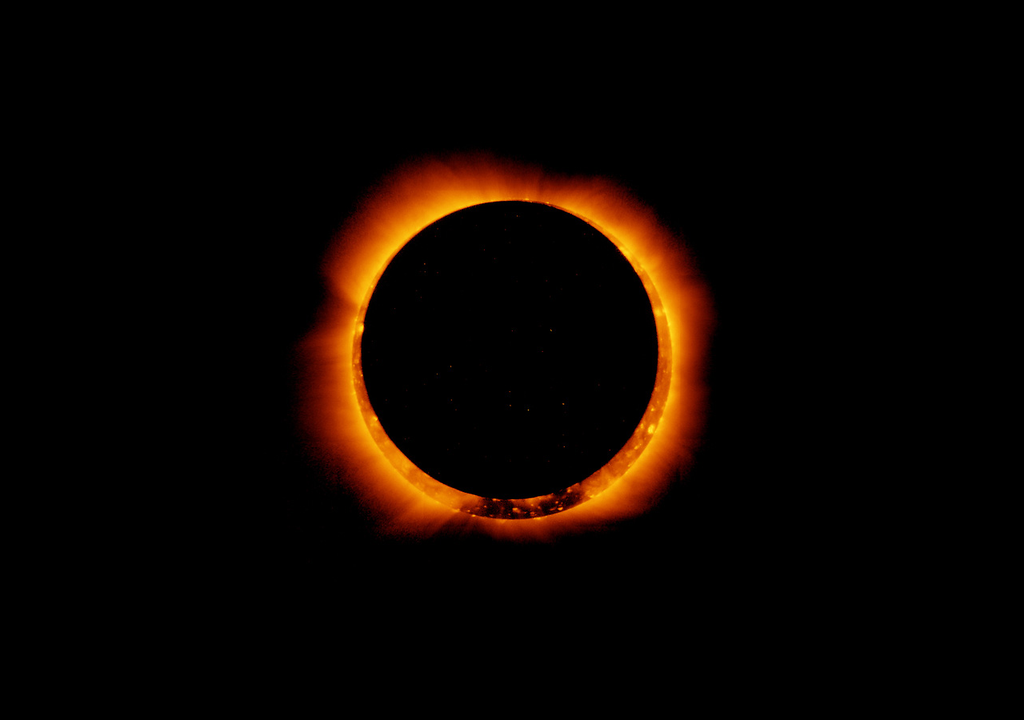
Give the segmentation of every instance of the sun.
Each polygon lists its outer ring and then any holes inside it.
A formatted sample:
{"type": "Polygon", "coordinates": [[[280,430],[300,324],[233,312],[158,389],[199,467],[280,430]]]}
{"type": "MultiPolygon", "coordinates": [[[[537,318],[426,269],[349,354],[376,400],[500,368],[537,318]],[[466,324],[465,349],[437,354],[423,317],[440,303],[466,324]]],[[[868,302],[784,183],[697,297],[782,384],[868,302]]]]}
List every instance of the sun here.
{"type": "Polygon", "coordinates": [[[671,480],[684,472],[699,441],[707,401],[703,377],[707,340],[714,317],[709,292],[681,238],[659,222],[655,211],[619,184],[606,178],[567,176],[488,155],[460,156],[413,160],[387,176],[367,194],[336,235],[323,264],[330,292],[317,325],[297,349],[305,373],[299,397],[303,431],[311,451],[324,465],[327,476],[355,491],[382,532],[419,536],[455,529],[517,539],[548,538],[564,533],[574,533],[636,515],[652,506],[671,480]],[[654,311],[659,350],[654,390],[647,409],[628,442],[605,466],[585,479],[550,495],[517,499],[484,498],[459,491],[433,479],[405,457],[386,434],[370,403],[362,376],[360,352],[363,319],[376,283],[395,254],[424,228],[455,211],[484,203],[510,200],[540,203],[563,210],[589,223],[617,246],[641,279],[654,311]]]}

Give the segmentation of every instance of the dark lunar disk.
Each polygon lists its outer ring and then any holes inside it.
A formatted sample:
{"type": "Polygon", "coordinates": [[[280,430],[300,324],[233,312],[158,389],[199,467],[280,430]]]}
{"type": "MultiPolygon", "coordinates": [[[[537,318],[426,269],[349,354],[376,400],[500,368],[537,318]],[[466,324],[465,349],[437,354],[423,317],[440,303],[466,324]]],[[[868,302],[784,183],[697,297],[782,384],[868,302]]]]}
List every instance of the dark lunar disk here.
{"type": "Polygon", "coordinates": [[[448,215],[423,230],[401,249],[382,274],[368,305],[361,348],[362,367],[369,400],[389,437],[412,462],[433,478],[459,490],[489,498],[525,498],[552,493],[581,481],[607,463],[627,442],[647,408],[656,378],[658,343],[650,300],[637,274],[614,244],[588,223],[564,211],[537,203],[497,202],[474,206],[448,215]]]}

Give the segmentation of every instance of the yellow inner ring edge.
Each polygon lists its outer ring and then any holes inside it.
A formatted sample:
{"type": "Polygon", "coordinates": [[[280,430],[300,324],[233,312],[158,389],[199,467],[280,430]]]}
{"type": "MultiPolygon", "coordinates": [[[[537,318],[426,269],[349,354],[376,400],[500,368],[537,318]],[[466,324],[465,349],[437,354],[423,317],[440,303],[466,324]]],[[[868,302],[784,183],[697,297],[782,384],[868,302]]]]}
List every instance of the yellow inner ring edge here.
{"type": "Polygon", "coordinates": [[[392,466],[413,486],[437,502],[453,510],[479,517],[495,519],[536,519],[562,512],[597,496],[623,477],[638,459],[653,437],[668,401],[671,376],[671,345],[667,318],[654,284],[636,260],[616,238],[588,219],[570,210],[553,204],[522,200],[550,206],[584,220],[615,244],[640,278],[650,300],[655,320],[658,345],[658,358],[655,382],[651,398],[643,416],[628,441],[604,466],[583,480],[550,494],[524,498],[489,498],[460,491],[429,476],[405,456],[386,433],[369,400],[361,365],[361,344],[365,316],[369,302],[380,278],[395,256],[418,232],[411,237],[389,257],[374,277],[358,312],[353,342],[353,375],[354,389],[362,416],[371,436],[392,466]]]}

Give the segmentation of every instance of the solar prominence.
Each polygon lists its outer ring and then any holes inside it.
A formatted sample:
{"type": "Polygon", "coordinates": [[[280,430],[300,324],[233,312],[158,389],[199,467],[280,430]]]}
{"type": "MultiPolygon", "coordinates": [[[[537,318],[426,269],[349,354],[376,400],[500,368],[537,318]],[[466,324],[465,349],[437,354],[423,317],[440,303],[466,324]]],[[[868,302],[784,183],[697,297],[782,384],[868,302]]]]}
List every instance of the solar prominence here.
{"type": "Polygon", "coordinates": [[[428,534],[453,527],[515,538],[549,537],[564,532],[575,532],[641,513],[655,502],[670,481],[684,472],[699,439],[704,414],[703,361],[712,315],[708,293],[680,240],[659,223],[653,211],[613,182],[598,178],[567,177],[485,156],[424,160],[408,164],[373,189],[335,237],[324,265],[331,293],[320,322],[299,348],[306,373],[301,395],[304,429],[318,456],[326,461],[331,477],[356,491],[382,529],[407,535],[428,534]],[[628,441],[598,470],[555,491],[534,497],[487,497],[464,492],[434,479],[405,456],[385,430],[372,404],[364,378],[362,343],[368,306],[377,283],[396,254],[425,227],[464,208],[504,201],[530,202],[557,208],[588,223],[614,244],[636,272],[649,299],[657,335],[657,368],[650,400],[628,441]]]}

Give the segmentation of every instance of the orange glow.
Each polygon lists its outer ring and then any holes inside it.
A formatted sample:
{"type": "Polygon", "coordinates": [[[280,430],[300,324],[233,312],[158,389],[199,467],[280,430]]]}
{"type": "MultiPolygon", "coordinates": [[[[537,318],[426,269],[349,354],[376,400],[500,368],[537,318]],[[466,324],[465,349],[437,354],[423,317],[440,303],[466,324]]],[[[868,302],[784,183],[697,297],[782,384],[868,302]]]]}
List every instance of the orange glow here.
{"type": "Polygon", "coordinates": [[[331,293],[318,324],[298,349],[307,371],[300,398],[305,435],[316,455],[327,463],[328,474],[357,492],[382,532],[418,536],[441,532],[482,532],[509,539],[544,539],[597,527],[644,512],[655,503],[670,481],[687,467],[703,426],[705,400],[703,365],[707,338],[713,319],[709,294],[682,242],[659,222],[654,212],[617,183],[602,178],[561,176],[487,155],[417,160],[393,173],[371,191],[337,234],[323,265],[331,293]],[[598,473],[558,493],[537,498],[495,501],[461,492],[433,480],[408,460],[387,436],[373,412],[361,378],[359,351],[363,316],[376,282],[398,250],[428,225],[453,212],[479,203],[520,199],[551,205],[584,219],[615,243],[636,269],[652,301],[659,341],[658,371],[650,405],[629,442],[598,473]]]}

